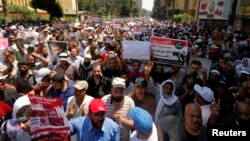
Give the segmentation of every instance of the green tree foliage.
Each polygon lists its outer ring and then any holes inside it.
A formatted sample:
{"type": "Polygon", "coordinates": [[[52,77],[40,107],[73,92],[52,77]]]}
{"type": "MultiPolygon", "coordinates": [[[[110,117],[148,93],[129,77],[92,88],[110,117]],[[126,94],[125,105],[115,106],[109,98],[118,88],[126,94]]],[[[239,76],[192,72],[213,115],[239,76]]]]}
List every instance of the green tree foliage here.
{"type": "Polygon", "coordinates": [[[60,4],[55,0],[31,0],[31,2],[30,2],[32,7],[35,9],[41,9],[47,11],[50,16],[50,20],[52,20],[54,18],[59,18],[63,17],[63,10],[60,4]]]}
{"type": "Polygon", "coordinates": [[[18,17],[20,17],[20,20],[31,21],[37,20],[39,17],[34,10],[31,10],[29,9],[25,6],[20,6],[12,4],[11,4],[7,6],[7,9],[8,13],[17,14],[22,14],[18,17]]]}
{"type": "Polygon", "coordinates": [[[173,15],[173,21],[178,22],[187,22],[192,20],[193,18],[190,14],[184,13],[182,14],[177,14],[173,15]]]}
{"type": "Polygon", "coordinates": [[[113,15],[122,16],[138,15],[139,11],[138,10],[135,6],[135,4],[134,0],[114,0],[110,1],[102,0],[78,0],[78,6],[80,11],[90,11],[90,12],[105,16],[109,15],[109,14],[113,15]]]}

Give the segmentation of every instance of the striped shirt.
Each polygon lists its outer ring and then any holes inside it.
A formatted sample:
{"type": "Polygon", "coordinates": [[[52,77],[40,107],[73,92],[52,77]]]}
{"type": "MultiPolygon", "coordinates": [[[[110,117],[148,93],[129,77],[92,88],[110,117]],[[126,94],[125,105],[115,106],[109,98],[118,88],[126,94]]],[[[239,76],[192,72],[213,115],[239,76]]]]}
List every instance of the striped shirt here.
{"type": "MultiPolygon", "coordinates": [[[[121,115],[124,117],[128,118],[128,114],[131,108],[135,107],[134,101],[129,97],[128,96],[124,96],[123,104],[122,105],[119,109],[121,111],[121,115]]],[[[111,118],[112,116],[113,111],[116,109],[114,105],[113,103],[112,105],[111,98],[111,94],[105,96],[101,99],[105,102],[108,109],[107,113],[106,111],[106,116],[111,118]]],[[[120,123],[117,124],[120,126],[120,141],[128,141],[130,137],[130,128],[127,126],[123,125],[120,123]]]]}

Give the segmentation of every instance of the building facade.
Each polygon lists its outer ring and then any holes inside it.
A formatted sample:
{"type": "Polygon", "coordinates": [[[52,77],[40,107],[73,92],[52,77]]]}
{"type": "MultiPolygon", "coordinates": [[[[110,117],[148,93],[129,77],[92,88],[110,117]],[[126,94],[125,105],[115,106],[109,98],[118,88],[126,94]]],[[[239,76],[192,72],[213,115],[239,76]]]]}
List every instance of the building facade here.
{"type": "Polygon", "coordinates": [[[250,25],[249,27],[250,23],[250,1],[248,0],[238,0],[236,11],[236,15],[234,23],[234,26],[236,30],[246,31],[246,32],[250,33],[250,25]]]}
{"type": "Polygon", "coordinates": [[[193,21],[197,19],[198,7],[198,1],[196,0],[154,0],[154,2],[153,13],[155,17],[168,18],[169,18],[171,14],[178,10],[181,13],[187,13],[194,17],[193,21]]]}
{"type": "Polygon", "coordinates": [[[135,2],[135,4],[139,11],[142,9],[142,0],[134,0],[135,2]]]}
{"type": "Polygon", "coordinates": [[[198,16],[198,20],[199,24],[203,25],[218,26],[222,26],[220,27],[226,26],[230,24],[230,20],[232,20],[233,10],[232,12],[233,6],[233,4],[234,0],[200,0],[199,2],[199,6],[198,11],[199,9],[198,16]]]}

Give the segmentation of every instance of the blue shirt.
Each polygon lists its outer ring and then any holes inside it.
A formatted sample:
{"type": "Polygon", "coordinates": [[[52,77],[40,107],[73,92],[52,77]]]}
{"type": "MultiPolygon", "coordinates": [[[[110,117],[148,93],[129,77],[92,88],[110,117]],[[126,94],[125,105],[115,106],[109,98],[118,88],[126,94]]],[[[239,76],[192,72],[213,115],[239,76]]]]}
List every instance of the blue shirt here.
{"type": "Polygon", "coordinates": [[[93,127],[91,121],[89,117],[85,116],[83,117],[75,118],[70,120],[70,135],[78,134],[77,135],[77,141],[119,141],[120,139],[120,132],[119,127],[112,119],[105,117],[105,119],[103,125],[101,129],[97,129],[93,127]]]}
{"type": "Polygon", "coordinates": [[[60,92],[56,91],[52,86],[51,89],[49,91],[49,97],[61,97],[62,101],[63,101],[63,105],[64,111],[66,111],[67,101],[70,96],[73,96],[74,92],[74,90],[75,90],[73,86],[69,86],[65,91],[58,91],[60,92]]]}

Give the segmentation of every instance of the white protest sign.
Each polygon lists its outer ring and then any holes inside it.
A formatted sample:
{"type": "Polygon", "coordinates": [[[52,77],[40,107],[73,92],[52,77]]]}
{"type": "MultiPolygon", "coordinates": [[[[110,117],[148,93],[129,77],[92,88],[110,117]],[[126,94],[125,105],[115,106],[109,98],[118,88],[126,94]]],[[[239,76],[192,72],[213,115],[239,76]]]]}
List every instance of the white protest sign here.
{"type": "Polygon", "coordinates": [[[150,42],[146,41],[130,41],[127,40],[123,41],[123,58],[126,59],[132,59],[145,60],[149,60],[150,58],[150,53],[149,49],[150,45],[150,42]]]}

